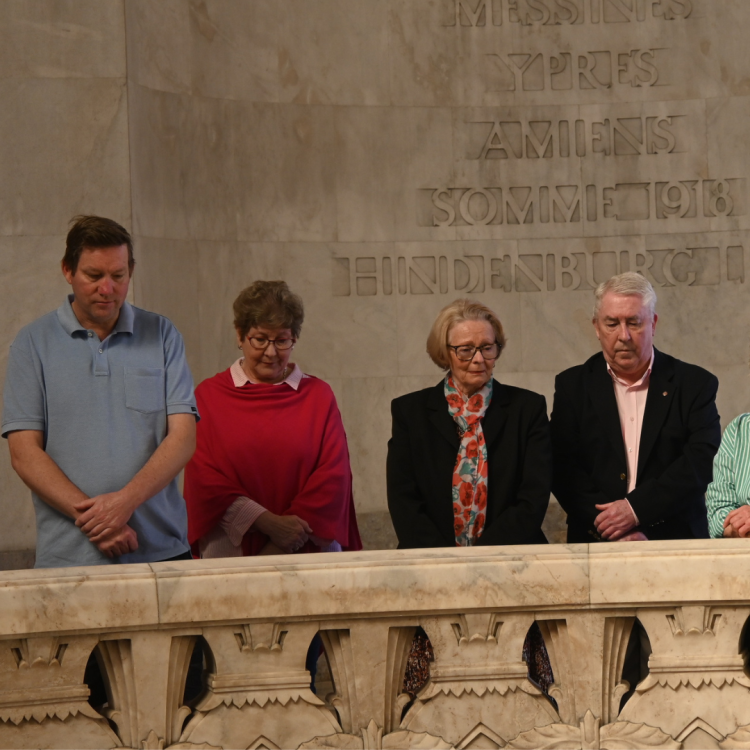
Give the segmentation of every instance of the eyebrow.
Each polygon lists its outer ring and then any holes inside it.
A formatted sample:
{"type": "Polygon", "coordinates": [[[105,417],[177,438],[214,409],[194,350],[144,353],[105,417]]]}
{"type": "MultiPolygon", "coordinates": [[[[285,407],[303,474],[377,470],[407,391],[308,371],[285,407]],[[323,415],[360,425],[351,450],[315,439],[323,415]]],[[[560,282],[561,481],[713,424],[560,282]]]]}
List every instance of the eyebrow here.
{"type": "MultiPolygon", "coordinates": [[[[108,272],[101,269],[93,268],[88,268],[82,265],[80,267],[81,271],[88,274],[104,274],[108,272]]],[[[110,275],[114,275],[120,273],[127,272],[128,268],[126,265],[121,268],[119,268],[109,271],[110,275]]]]}

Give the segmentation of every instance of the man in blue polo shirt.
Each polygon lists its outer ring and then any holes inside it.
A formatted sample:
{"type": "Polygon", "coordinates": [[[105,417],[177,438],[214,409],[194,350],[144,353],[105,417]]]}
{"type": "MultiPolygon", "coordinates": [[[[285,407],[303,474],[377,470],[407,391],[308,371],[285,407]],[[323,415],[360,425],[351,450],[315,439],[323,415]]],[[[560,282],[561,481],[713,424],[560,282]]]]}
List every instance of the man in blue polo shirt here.
{"type": "Polygon", "coordinates": [[[1,435],[7,438],[13,467],[32,492],[37,524],[37,568],[190,559],[184,502],[175,479],[194,452],[197,412],[191,375],[185,359],[182,337],[168,319],[129,305],[125,300],[134,266],[131,235],[114,221],[94,216],[77,217],[68,235],[62,271],[73,291],[58,309],[22,328],[11,346],[5,385],[1,435]]]}

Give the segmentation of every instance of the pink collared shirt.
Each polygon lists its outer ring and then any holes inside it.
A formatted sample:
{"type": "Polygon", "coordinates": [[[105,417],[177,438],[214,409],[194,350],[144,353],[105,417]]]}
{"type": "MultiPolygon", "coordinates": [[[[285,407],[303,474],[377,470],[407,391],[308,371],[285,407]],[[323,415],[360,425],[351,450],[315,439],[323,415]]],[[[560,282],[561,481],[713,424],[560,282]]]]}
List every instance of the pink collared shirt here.
{"type": "MultiPolygon", "coordinates": [[[[632,491],[636,484],[640,438],[654,356],[652,349],[651,361],[643,377],[633,384],[629,384],[617,377],[608,363],[606,368],[612,379],[614,387],[626,455],[628,475],[628,493],[632,491]]],[[[634,510],[633,515],[639,523],[634,510]]]]}
{"type": "MultiPolygon", "coordinates": [[[[248,497],[239,497],[227,510],[217,526],[199,541],[201,558],[210,558],[242,556],[241,544],[243,537],[260,515],[267,510],[261,505],[248,497]]],[[[243,358],[239,358],[230,366],[230,372],[235,388],[255,383],[247,375],[242,366],[243,358]]],[[[286,378],[275,385],[279,386],[287,385],[297,391],[302,379],[309,377],[295,364],[286,378]]],[[[323,540],[311,535],[311,540],[325,552],[341,551],[341,545],[335,540],[323,540]]]]}
{"type": "MultiPolygon", "coordinates": [[[[235,387],[241,387],[249,383],[257,382],[250,379],[245,372],[242,366],[245,358],[239,358],[230,366],[230,373],[235,387]]],[[[284,380],[274,385],[280,386],[285,384],[291,386],[295,391],[298,390],[301,380],[309,376],[302,372],[298,365],[294,364],[291,371],[284,380]]]]}

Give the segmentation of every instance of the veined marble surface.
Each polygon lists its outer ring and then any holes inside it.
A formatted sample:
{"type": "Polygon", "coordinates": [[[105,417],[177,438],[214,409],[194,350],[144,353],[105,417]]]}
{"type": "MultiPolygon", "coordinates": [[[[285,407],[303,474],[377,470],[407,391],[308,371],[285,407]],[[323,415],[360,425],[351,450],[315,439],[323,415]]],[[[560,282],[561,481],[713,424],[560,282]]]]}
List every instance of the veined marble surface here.
{"type": "Polygon", "coordinates": [[[199,561],[113,567],[21,571],[0,575],[0,747],[303,748],[637,748],[750,747],[750,682],[745,673],[746,626],[750,616],[745,571],[750,555],[745,539],[442,550],[384,551],[199,561]],[[416,697],[403,693],[402,682],[413,635],[418,625],[428,634],[434,653],[429,680],[416,697]],[[530,679],[521,656],[525,635],[536,621],[544,639],[554,676],[548,699],[530,679]],[[623,680],[627,646],[637,617],[649,647],[648,673],[633,687],[623,680]],[[314,634],[323,640],[334,693],[313,695],[304,659],[314,634]],[[83,668],[95,651],[107,686],[106,720],[88,702],[83,668]],[[188,667],[196,641],[201,643],[204,662],[203,693],[184,704],[188,667]],[[636,691],[621,705],[630,686],[636,691]]]}

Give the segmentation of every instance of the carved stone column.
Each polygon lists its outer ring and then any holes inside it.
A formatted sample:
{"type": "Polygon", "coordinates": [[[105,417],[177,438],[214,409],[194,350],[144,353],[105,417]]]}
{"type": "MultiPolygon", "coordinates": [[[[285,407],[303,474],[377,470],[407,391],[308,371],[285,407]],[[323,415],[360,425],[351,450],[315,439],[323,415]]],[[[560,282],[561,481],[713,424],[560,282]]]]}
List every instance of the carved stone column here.
{"type": "Polygon", "coordinates": [[[357,735],[373,721],[387,733],[398,727],[405,702],[400,696],[406,661],[415,627],[395,627],[391,620],[355,621],[339,624],[349,626],[322,632],[335,687],[335,696],[331,699],[339,714],[343,730],[357,735]]]}
{"type": "Polygon", "coordinates": [[[87,661],[98,640],[98,635],[64,636],[44,636],[5,640],[0,642],[0,748],[42,747],[112,748],[121,744],[105,719],[88,704],[89,689],[83,681],[87,661]]]}
{"type": "Polygon", "coordinates": [[[215,671],[208,676],[208,692],[197,706],[195,714],[186,727],[179,741],[229,748],[242,747],[293,748],[314,735],[328,735],[341,729],[334,715],[310,689],[310,674],[305,668],[305,658],[312,639],[318,630],[318,622],[298,622],[276,623],[272,621],[204,629],[204,637],[210,648],[215,671]]]}
{"type": "Polygon", "coordinates": [[[99,646],[99,660],[107,687],[109,708],[106,715],[117,727],[123,746],[155,750],[170,746],[181,734],[183,721],[192,711],[182,703],[187,671],[196,636],[157,631],[133,633],[129,638],[103,641],[99,646]]]}
{"type": "Polygon", "coordinates": [[[430,638],[436,656],[430,680],[406,715],[401,726],[414,732],[427,731],[444,739],[457,747],[465,747],[477,742],[489,747],[492,742],[499,747],[523,731],[535,726],[543,726],[560,720],[549,700],[527,679],[527,666],[521,659],[524,639],[534,619],[533,613],[518,614],[485,612],[421,619],[420,623],[430,638]]]}
{"type": "Polygon", "coordinates": [[[610,616],[603,612],[579,612],[563,619],[540,620],[539,624],[549,653],[555,680],[550,692],[557,702],[561,720],[576,727],[590,709],[604,725],[615,720],[619,712],[619,702],[628,688],[627,683],[621,683],[621,677],[625,653],[634,618],[620,615],[610,616]]]}
{"type": "Polygon", "coordinates": [[[623,709],[621,719],[633,722],[643,722],[659,728],[682,743],[691,737],[691,746],[712,747],[737,731],[738,727],[745,727],[744,741],[750,740],[747,729],[750,724],[750,680],[745,673],[743,658],[739,652],[740,635],[750,613],[750,607],[697,605],[637,610],[638,617],[647,631],[652,648],[649,664],[650,675],[636,688],[636,693],[623,709]]]}

